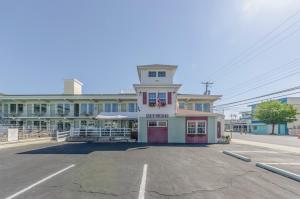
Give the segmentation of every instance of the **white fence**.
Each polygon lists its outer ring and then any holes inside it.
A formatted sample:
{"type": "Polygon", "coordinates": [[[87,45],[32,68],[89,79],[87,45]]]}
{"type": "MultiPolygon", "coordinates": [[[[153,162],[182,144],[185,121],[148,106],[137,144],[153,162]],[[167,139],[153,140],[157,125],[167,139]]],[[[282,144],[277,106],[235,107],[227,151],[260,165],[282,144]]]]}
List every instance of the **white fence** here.
{"type": "Polygon", "coordinates": [[[62,131],[64,132],[57,131],[56,134],[56,141],[59,142],[63,142],[67,140],[67,139],[70,135],[70,131],[62,131]]]}
{"type": "Polygon", "coordinates": [[[81,129],[77,128],[75,129],[71,129],[70,132],[70,137],[130,137],[131,135],[132,129],[130,128],[91,128],[81,129]]]}

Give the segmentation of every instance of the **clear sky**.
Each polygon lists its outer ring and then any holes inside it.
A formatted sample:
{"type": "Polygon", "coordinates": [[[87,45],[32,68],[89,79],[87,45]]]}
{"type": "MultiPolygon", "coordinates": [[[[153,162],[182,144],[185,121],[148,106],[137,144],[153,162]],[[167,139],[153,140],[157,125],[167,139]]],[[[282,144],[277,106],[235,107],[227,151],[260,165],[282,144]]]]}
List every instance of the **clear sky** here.
{"type": "Polygon", "coordinates": [[[63,78],[76,78],[84,82],[84,93],[117,93],[121,89],[132,88],[132,84],[138,82],[136,65],[143,64],[174,64],[179,66],[175,79],[176,83],[183,83],[181,93],[203,93],[202,81],[210,80],[215,82],[212,88],[212,93],[224,95],[224,100],[220,102],[228,102],[255,96],[290,87],[300,84],[300,73],[291,74],[300,70],[300,63],[293,65],[285,65],[300,57],[300,13],[294,15],[300,8],[300,0],[198,0],[153,0],[149,1],[141,0],[28,0],[24,1],[8,0],[0,0],[0,92],[14,94],[63,93],[63,78]],[[258,78],[262,73],[267,73],[258,78]],[[269,37],[264,36],[269,33],[269,37]]]}

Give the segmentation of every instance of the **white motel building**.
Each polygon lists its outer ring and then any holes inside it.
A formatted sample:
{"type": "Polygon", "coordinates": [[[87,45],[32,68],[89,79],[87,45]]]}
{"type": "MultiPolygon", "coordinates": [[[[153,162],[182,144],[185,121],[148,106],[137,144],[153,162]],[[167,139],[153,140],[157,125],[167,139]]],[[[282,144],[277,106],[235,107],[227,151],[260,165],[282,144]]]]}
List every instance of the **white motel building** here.
{"type": "Polygon", "coordinates": [[[69,79],[64,81],[64,94],[14,95],[0,94],[0,125],[16,125],[24,128],[49,129],[55,129],[59,131],[66,131],[76,129],[123,129],[121,128],[131,129],[132,133],[130,136],[136,138],[138,142],[151,143],[217,143],[223,134],[224,116],[213,112],[213,103],[222,96],[218,95],[184,94],[178,92],[182,84],[173,84],[173,78],[177,68],[175,65],[139,65],[137,70],[140,83],[133,85],[135,92],[122,92],[119,94],[82,94],[82,88],[83,84],[79,81],[75,79],[69,79]]]}

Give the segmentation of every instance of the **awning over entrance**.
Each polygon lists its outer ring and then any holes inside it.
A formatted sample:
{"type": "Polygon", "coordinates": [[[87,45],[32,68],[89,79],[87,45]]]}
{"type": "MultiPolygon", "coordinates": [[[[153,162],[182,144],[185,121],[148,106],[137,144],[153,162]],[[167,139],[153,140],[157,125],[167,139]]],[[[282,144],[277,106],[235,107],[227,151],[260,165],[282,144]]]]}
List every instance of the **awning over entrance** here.
{"type": "Polygon", "coordinates": [[[131,119],[137,119],[138,117],[138,113],[136,112],[113,112],[111,113],[102,113],[96,116],[96,119],[101,120],[114,120],[131,119]]]}

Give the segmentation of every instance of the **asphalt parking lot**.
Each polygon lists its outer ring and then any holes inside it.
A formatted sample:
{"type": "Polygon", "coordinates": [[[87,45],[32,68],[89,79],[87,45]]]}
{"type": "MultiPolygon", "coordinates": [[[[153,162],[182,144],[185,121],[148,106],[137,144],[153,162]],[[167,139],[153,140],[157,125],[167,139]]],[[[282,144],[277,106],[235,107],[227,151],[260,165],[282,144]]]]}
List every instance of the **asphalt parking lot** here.
{"type": "MultiPolygon", "coordinates": [[[[300,198],[300,183],[255,166],[254,161],[281,163],[300,163],[299,154],[287,153],[270,150],[265,148],[234,144],[228,145],[157,145],[153,146],[129,143],[119,144],[66,143],[59,144],[44,144],[0,150],[0,198],[10,199],[15,198],[29,199],[36,198],[50,199],[55,198],[70,198],[74,199],[85,198],[129,198],[138,199],[142,194],[146,199],[151,198],[238,198],[300,198]],[[253,162],[247,163],[222,153],[223,149],[235,151],[251,156],[253,162]],[[144,165],[147,165],[146,173],[144,165]],[[143,185],[145,191],[143,195],[143,185]]],[[[299,173],[299,165],[291,165],[283,164],[279,166],[299,173]]]]}

